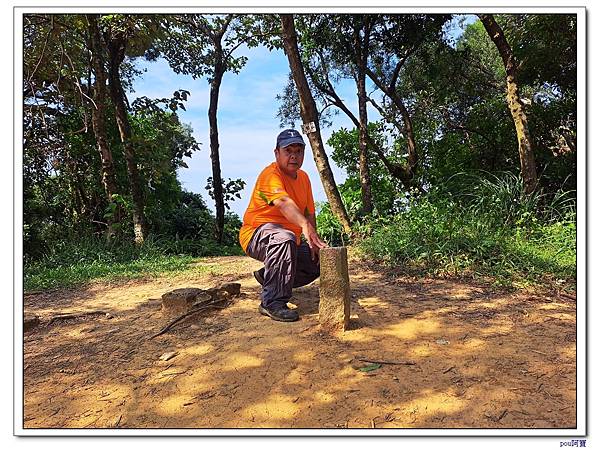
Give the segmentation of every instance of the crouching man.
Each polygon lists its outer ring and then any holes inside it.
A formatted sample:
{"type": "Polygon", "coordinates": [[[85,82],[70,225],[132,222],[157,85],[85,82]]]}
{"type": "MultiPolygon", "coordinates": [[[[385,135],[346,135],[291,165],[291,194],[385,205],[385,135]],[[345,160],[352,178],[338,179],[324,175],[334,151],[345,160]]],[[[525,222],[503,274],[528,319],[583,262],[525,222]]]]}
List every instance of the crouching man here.
{"type": "Polygon", "coordinates": [[[292,295],[292,288],[307,285],[319,277],[319,250],[328,246],[317,234],[314,201],[310,181],[307,174],[301,168],[304,158],[305,143],[298,131],[289,128],[278,135],[274,152],[276,160],[261,172],[254,187],[248,208],[245,213],[239,235],[239,241],[247,255],[264,263],[264,268],[254,272],[254,277],[262,286],[261,302],[259,312],[275,320],[288,322],[298,320],[298,312],[288,308],[287,303],[292,295]],[[306,242],[300,241],[303,234],[306,242]]]}

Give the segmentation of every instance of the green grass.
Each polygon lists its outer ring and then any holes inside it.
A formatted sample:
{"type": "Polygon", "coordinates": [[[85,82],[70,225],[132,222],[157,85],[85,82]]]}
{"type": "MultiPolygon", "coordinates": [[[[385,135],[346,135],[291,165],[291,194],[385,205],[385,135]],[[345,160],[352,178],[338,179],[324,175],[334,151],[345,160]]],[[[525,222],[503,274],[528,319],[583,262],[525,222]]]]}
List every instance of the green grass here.
{"type": "MultiPolygon", "coordinates": [[[[130,243],[116,242],[108,245],[102,239],[89,238],[76,241],[64,241],[56,244],[38,261],[26,261],[24,265],[24,291],[32,291],[71,287],[95,281],[113,281],[180,273],[189,270],[202,270],[201,266],[188,267],[190,263],[198,260],[198,253],[201,249],[195,249],[194,255],[186,254],[174,254],[174,250],[178,250],[175,242],[167,246],[161,240],[150,238],[139,249],[130,243]]],[[[205,248],[203,256],[240,254],[235,247],[218,247],[213,245],[205,248]]]]}
{"type": "Polygon", "coordinates": [[[125,262],[97,261],[83,262],[66,266],[49,268],[39,263],[24,269],[24,291],[41,290],[70,287],[94,281],[109,281],[124,280],[150,276],[155,276],[171,272],[180,272],[186,270],[188,266],[195,258],[188,256],[169,256],[158,255],[151,257],[147,257],[125,262]]]}
{"type": "Polygon", "coordinates": [[[414,200],[406,211],[385,220],[384,225],[374,229],[370,235],[358,243],[366,257],[374,258],[396,269],[413,274],[452,275],[491,278],[495,284],[519,287],[532,284],[543,284],[554,281],[574,286],[576,279],[576,228],[573,202],[564,201],[565,194],[561,193],[561,204],[542,195],[524,198],[518,177],[508,176],[476,181],[470,185],[462,181],[461,188],[469,195],[451,194],[449,189],[442,189],[414,200]]]}
{"type": "Polygon", "coordinates": [[[388,225],[374,232],[372,236],[360,242],[359,246],[366,255],[407,272],[436,275],[467,275],[477,277],[494,277],[496,284],[517,286],[545,282],[549,280],[564,280],[574,285],[576,273],[575,224],[568,222],[536,227],[534,231],[524,232],[521,228],[509,227],[494,228],[484,225],[476,219],[456,210],[455,214],[432,214],[430,223],[426,224],[401,215],[396,218],[396,223],[388,225]]]}

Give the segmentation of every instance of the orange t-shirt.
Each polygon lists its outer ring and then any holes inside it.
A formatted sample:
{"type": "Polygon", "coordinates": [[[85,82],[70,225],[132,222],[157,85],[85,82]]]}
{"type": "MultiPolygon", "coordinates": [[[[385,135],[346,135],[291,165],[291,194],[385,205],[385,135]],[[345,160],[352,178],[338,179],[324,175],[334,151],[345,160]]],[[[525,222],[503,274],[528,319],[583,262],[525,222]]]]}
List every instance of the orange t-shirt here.
{"type": "Polygon", "coordinates": [[[291,198],[305,215],[315,214],[315,206],[310,181],[305,171],[298,170],[296,180],[281,172],[275,161],[265,168],[260,174],[254,187],[249,204],[243,218],[243,224],[239,233],[239,242],[245,251],[257,227],[265,223],[276,223],[295,233],[298,246],[300,244],[301,228],[288,220],[273,203],[276,199],[286,196],[291,198]]]}

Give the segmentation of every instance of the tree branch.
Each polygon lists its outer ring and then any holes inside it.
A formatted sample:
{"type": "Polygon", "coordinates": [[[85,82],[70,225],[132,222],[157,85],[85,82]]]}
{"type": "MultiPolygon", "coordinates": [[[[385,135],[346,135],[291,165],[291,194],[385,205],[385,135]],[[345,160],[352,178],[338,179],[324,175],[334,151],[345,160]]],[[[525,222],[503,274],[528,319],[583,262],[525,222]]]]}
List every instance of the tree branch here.
{"type": "Polygon", "coordinates": [[[37,62],[32,72],[28,77],[27,82],[31,82],[32,79],[43,59],[47,45],[49,41],[50,36],[54,30],[54,16],[51,16],[50,21],[50,28],[46,36],[40,57],[37,62]]]}

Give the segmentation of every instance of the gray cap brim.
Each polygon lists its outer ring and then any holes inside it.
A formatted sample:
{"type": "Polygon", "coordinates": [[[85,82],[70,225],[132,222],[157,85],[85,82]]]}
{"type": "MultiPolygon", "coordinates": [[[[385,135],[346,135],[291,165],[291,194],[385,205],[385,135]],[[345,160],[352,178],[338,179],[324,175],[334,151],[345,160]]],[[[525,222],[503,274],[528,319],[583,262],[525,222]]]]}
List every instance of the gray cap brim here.
{"type": "Polygon", "coordinates": [[[284,139],[280,142],[279,147],[282,148],[286,147],[293,144],[299,144],[303,146],[304,148],[305,144],[301,136],[294,136],[286,139],[284,139]]]}

